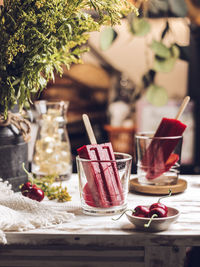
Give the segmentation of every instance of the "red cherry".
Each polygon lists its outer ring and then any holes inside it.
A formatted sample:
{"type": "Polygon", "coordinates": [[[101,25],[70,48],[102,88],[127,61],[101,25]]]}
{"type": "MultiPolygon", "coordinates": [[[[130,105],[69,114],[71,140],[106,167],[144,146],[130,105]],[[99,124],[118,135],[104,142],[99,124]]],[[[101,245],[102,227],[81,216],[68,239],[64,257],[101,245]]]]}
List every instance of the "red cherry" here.
{"type": "Polygon", "coordinates": [[[42,201],[44,197],[44,193],[42,189],[38,188],[35,186],[31,188],[30,191],[29,191],[27,196],[32,199],[40,202],[41,201],[42,201]]]}
{"type": "Polygon", "coordinates": [[[156,217],[162,218],[163,217],[167,217],[167,213],[166,210],[165,210],[161,208],[154,208],[152,209],[151,209],[149,213],[149,217],[151,217],[155,214],[158,216],[156,217]]]}
{"type": "Polygon", "coordinates": [[[29,192],[32,187],[32,186],[31,182],[27,182],[23,184],[21,188],[22,195],[27,196],[29,192]]]}
{"type": "Polygon", "coordinates": [[[140,217],[148,217],[149,213],[149,208],[148,208],[144,206],[137,206],[134,210],[133,214],[132,215],[140,217]]]}
{"type": "Polygon", "coordinates": [[[159,198],[157,203],[153,203],[150,207],[149,209],[151,210],[152,209],[157,208],[161,208],[165,210],[167,213],[168,211],[168,210],[167,206],[163,204],[159,201],[161,201],[161,199],[168,197],[170,197],[172,193],[171,189],[169,189],[169,194],[166,196],[161,197],[159,198]]]}
{"type": "Polygon", "coordinates": [[[149,209],[151,210],[155,208],[161,208],[165,210],[167,213],[168,211],[168,210],[167,206],[163,204],[158,202],[159,203],[153,203],[150,207],[149,209]]]}
{"type": "Polygon", "coordinates": [[[21,188],[22,191],[28,189],[30,189],[32,186],[31,182],[26,182],[26,184],[25,182],[21,188]]]}

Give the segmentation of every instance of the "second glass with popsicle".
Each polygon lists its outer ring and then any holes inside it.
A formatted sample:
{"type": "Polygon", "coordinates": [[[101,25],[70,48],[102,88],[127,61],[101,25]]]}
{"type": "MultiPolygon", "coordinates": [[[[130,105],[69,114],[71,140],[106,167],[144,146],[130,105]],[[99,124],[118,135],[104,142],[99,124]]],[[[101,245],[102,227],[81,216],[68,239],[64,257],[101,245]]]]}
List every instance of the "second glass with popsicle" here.
{"type": "Polygon", "coordinates": [[[180,170],[181,158],[182,142],[183,138],[182,135],[186,127],[179,119],[187,104],[190,98],[186,97],[183,102],[175,119],[167,118],[163,118],[155,134],[151,133],[144,133],[136,134],[135,139],[136,151],[137,173],[139,183],[145,185],[173,185],[177,183],[180,170]]]}

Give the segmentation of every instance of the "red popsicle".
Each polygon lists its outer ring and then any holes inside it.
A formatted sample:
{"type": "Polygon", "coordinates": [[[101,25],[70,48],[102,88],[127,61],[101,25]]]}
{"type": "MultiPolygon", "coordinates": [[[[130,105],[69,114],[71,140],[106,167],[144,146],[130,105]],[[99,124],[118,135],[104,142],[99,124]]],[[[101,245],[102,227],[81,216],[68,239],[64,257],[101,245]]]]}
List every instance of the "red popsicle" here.
{"type": "Polygon", "coordinates": [[[166,140],[161,138],[157,139],[155,137],[165,137],[182,136],[183,133],[186,127],[187,126],[178,120],[178,119],[182,113],[186,106],[190,98],[186,97],[183,102],[175,119],[163,118],[154,136],[155,138],[151,142],[142,160],[142,165],[145,166],[146,176],[147,179],[153,179],[158,177],[168,170],[179,160],[179,155],[172,153],[174,150],[179,140],[179,139],[174,138],[166,140]]]}
{"type": "Polygon", "coordinates": [[[94,200],[92,196],[92,194],[89,188],[88,183],[86,183],[83,189],[83,197],[87,205],[94,207],[96,207],[95,201],[94,200]]]}
{"type": "Polygon", "coordinates": [[[87,131],[91,141],[92,145],[85,145],[78,149],[77,150],[78,154],[80,158],[94,160],[88,164],[88,162],[83,162],[83,166],[84,170],[87,180],[88,184],[87,197],[88,198],[93,199],[96,206],[105,208],[107,207],[121,205],[124,199],[122,187],[115,160],[115,158],[111,143],[100,144],[96,144],[96,141],[94,135],[91,136],[91,127],[87,116],[83,116],[87,131]],[[91,198],[88,195],[89,190],[91,193],[91,198]],[[101,160],[101,162],[98,161],[101,160]]]}

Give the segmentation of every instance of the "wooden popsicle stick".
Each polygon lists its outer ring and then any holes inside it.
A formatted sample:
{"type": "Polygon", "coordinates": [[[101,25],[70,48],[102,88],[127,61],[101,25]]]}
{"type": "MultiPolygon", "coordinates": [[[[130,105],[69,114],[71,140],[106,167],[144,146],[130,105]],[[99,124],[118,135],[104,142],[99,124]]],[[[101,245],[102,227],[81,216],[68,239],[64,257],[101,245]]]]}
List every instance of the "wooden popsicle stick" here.
{"type": "Polygon", "coordinates": [[[87,114],[83,114],[82,116],[85,127],[89,138],[91,144],[97,144],[97,142],[92,128],[89,118],[87,114]]]}
{"type": "Polygon", "coordinates": [[[177,120],[179,120],[180,117],[184,111],[187,105],[190,100],[190,97],[188,96],[186,96],[183,101],[175,118],[177,120]]]}

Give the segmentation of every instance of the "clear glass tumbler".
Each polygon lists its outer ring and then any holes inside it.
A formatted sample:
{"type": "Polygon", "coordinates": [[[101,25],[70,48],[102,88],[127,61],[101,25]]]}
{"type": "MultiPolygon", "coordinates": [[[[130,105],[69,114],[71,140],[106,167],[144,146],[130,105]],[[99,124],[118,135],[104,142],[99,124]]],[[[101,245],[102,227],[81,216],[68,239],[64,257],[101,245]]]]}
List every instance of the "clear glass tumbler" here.
{"type": "Polygon", "coordinates": [[[154,137],[154,133],[141,133],[135,135],[136,161],[137,167],[137,171],[138,183],[146,185],[172,185],[177,184],[178,178],[180,172],[181,156],[182,144],[183,136],[158,137],[154,137]]]}
{"type": "Polygon", "coordinates": [[[70,143],[67,130],[67,111],[69,103],[64,101],[53,102],[49,102],[45,100],[35,101],[35,106],[37,111],[39,115],[37,122],[38,122],[38,130],[34,148],[32,164],[32,172],[40,177],[48,175],[53,175],[59,180],[66,180],[70,177],[72,172],[71,149],[70,143]]]}
{"type": "Polygon", "coordinates": [[[94,215],[108,215],[120,213],[126,209],[127,205],[127,197],[129,189],[129,180],[131,172],[132,156],[128,154],[122,153],[115,153],[115,160],[89,160],[81,158],[78,155],[76,159],[79,179],[79,186],[81,203],[82,209],[85,214],[94,215]]]}

